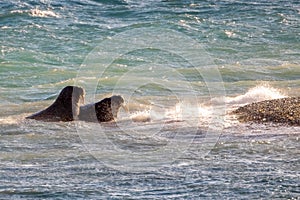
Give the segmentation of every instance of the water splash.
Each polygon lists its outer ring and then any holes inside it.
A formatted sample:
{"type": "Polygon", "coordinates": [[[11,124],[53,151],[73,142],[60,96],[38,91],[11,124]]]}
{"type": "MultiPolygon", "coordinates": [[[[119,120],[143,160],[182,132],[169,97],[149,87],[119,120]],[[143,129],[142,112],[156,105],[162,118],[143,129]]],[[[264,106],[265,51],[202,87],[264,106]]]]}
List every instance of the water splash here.
{"type": "Polygon", "coordinates": [[[146,111],[139,111],[131,114],[130,117],[133,122],[149,122],[151,121],[151,117],[150,112],[149,110],[144,110],[146,111]]]}
{"type": "MultiPolygon", "coordinates": [[[[127,113],[121,113],[121,119],[129,120],[133,122],[142,122],[142,123],[154,121],[192,121],[196,123],[195,126],[199,123],[207,123],[216,115],[215,110],[216,110],[218,99],[213,99],[209,102],[204,102],[200,105],[194,104],[194,106],[192,102],[188,103],[184,102],[180,102],[173,105],[164,105],[166,107],[152,106],[131,105],[133,112],[127,113]],[[213,101],[213,105],[209,103],[213,101]]],[[[287,97],[283,94],[278,89],[268,86],[259,85],[250,89],[244,94],[239,95],[234,97],[225,97],[225,103],[226,103],[228,112],[233,109],[243,105],[248,104],[259,101],[281,98],[287,97]]],[[[10,116],[4,118],[0,118],[0,124],[16,124],[25,116],[23,115],[18,117],[10,116]]]]}
{"type": "Polygon", "coordinates": [[[239,106],[241,105],[248,104],[255,102],[257,102],[267,100],[282,98],[286,97],[282,92],[275,88],[273,88],[268,86],[260,85],[258,86],[257,86],[248,90],[245,94],[234,97],[226,97],[226,103],[231,105],[235,104],[239,106]]]}
{"type": "Polygon", "coordinates": [[[134,122],[151,122],[155,121],[164,123],[165,122],[169,123],[170,122],[177,122],[188,121],[193,124],[196,128],[197,127],[200,121],[201,124],[205,122],[206,123],[210,121],[214,115],[213,116],[213,112],[214,108],[212,106],[208,105],[197,105],[182,103],[178,103],[173,106],[166,108],[160,108],[152,107],[151,109],[147,109],[133,112],[129,113],[129,117],[123,116],[123,119],[128,120],[128,119],[134,122]]]}
{"type": "Polygon", "coordinates": [[[0,118],[0,125],[11,125],[16,124],[21,120],[15,117],[17,116],[10,116],[6,117],[0,118]]]}
{"type": "Polygon", "coordinates": [[[49,18],[50,17],[56,18],[60,18],[60,15],[59,15],[52,11],[48,9],[49,10],[41,10],[37,8],[33,8],[35,9],[25,10],[14,10],[10,12],[13,14],[17,13],[18,14],[22,14],[24,13],[29,15],[33,17],[49,18]]]}

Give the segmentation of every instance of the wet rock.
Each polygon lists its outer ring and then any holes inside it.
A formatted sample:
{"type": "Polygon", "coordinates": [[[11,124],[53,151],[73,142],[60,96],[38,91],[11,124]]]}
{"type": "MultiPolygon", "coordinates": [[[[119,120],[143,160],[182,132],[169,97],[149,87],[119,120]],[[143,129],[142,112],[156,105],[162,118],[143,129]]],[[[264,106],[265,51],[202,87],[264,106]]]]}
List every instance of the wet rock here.
{"type": "Polygon", "coordinates": [[[270,100],[263,101],[250,104],[240,107],[232,113],[237,115],[239,121],[243,122],[247,122],[251,121],[261,123],[270,122],[279,123],[283,123],[291,125],[300,125],[300,97],[289,97],[285,98],[270,100]]]}

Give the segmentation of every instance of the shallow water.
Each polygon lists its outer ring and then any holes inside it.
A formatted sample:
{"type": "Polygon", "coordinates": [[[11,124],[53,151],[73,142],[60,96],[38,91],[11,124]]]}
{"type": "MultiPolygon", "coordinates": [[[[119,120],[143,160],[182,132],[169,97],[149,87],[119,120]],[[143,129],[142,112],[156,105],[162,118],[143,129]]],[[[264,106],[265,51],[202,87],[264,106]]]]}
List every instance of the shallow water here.
{"type": "Polygon", "coordinates": [[[274,124],[240,124],[230,112],[239,106],[258,101],[298,95],[299,91],[300,54],[299,37],[300,5],[298,1],[143,1],[107,1],[75,0],[64,2],[53,0],[38,1],[1,1],[0,6],[0,35],[1,39],[0,68],[0,199],[197,199],[297,199],[300,195],[299,163],[300,148],[299,144],[300,128],[274,124]],[[50,105],[63,87],[69,85],[79,85],[86,89],[86,103],[94,102],[113,94],[122,94],[125,99],[130,112],[121,109],[116,123],[97,124],[77,121],[48,123],[25,119],[25,117],[50,105]]]}

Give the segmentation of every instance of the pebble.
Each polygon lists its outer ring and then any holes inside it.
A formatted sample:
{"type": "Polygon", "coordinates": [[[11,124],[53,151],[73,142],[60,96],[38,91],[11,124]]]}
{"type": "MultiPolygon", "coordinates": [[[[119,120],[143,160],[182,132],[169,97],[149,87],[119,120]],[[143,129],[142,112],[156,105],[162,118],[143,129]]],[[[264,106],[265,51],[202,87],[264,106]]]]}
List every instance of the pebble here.
{"type": "Polygon", "coordinates": [[[286,97],[288,98],[275,99],[252,103],[238,108],[232,113],[237,115],[238,120],[242,122],[249,122],[251,121],[261,123],[271,122],[278,123],[284,123],[284,124],[300,126],[300,97],[286,97]]]}

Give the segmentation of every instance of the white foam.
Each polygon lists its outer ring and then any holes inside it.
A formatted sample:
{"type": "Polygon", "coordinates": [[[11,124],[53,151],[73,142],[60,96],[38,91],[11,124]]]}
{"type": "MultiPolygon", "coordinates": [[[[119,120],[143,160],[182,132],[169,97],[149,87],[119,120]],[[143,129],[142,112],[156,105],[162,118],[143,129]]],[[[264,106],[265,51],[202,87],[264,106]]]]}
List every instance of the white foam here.
{"type": "Polygon", "coordinates": [[[12,115],[14,116],[3,117],[5,118],[0,118],[0,125],[10,125],[17,124],[21,122],[23,118],[23,115],[12,115]]]}
{"type": "Polygon", "coordinates": [[[153,107],[149,110],[139,111],[132,113],[129,115],[130,119],[134,122],[145,122],[166,120],[169,121],[195,121],[200,122],[198,121],[206,122],[210,121],[213,116],[213,107],[204,105],[192,105],[184,103],[178,103],[172,107],[166,108],[154,109],[153,107]]]}
{"type": "Polygon", "coordinates": [[[149,107],[146,109],[137,111],[126,116],[126,120],[130,120],[134,122],[168,121],[181,122],[186,121],[190,126],[205,125],[209,125],[212,123],[220,122],[225,127],[231,126],[237,122],[233,115],[229,114],[234,109],[241,106],[255,102],[266,100],[282,98],[287,97],[277,89],[269,86],[264,85],[260,85],[250,89],[244,94],[239,95],[235,97],[229,97],[215,98],[208,102],[204,102],[200,105],[192,102],[180,102],[171,107],[169,106],[165,108],[164,107],[154,106],[149,109],[149,107]]]}
{"type": "Polygon", "coordinates": [[[50,10],[40,10],[36,8],[35,9],[31,9],[29,12],[30,15],[36,17],[53,17],[58,18],[61,17],[54,12],[50,10]]]}
{"type": "Polygon", "coordinates": [[[226,35],[230,38],[235,36],[236,34],[234,32],[227,30],[224,31],[226,35]]]}
{"type": "Polygon", "coordinates": [[[212,108],[207,106],[200,106],[199,105],[198,110],[200,114],[200,116],[205,118],[211,116],[212,114],[212,108]]]}
{"type": "Polygon", "coordinates": [[[49,17],[60,18],[60,16],[51,10],[41,10],[37,8],[29,10],[14,10],[10,12],[13,13],[18,13],[20,14],[27,13],[31,16],[36,17],[47,17],[45,18],[49,17]]]}
{"type": "Polygon", "coordinates": [[[130,115],[131,120],[135,122],[147,122],[151,121],[150,111],[146,111],[148,110],[144,111],[139,111],[134,113],[130,115]]]}
{"type": "Polygon", "coordinates": [[[248,104],[255,102],[267,100],[282,98],[286,97],[285,95],[281,93],[278,89],[266,86],[256,86],[256,87],[249,89],[245,94],[234,97],[226,97],[226,104],[235,104],[239,105],[248,104]]]}
{"type": "Polygon", "coordinates": [[[182,120],[183,116],[182,118],[182,107],[181,103],[177,103],[174,107],[169,109],[165,111],[165,117],[173,120],[182,120]]]}

